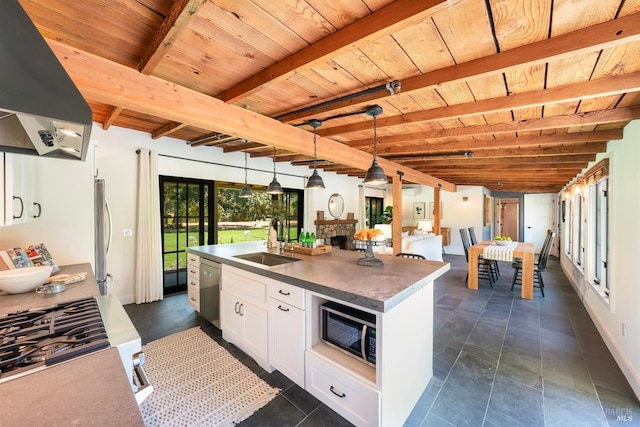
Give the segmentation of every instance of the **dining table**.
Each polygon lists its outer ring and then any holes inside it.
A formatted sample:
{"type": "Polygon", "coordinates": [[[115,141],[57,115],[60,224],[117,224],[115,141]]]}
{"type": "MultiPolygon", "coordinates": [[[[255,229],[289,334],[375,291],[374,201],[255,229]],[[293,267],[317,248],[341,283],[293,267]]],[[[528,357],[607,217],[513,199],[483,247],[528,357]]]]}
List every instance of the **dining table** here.
{"type": "MultiPolygon", "coordinates": [[[[533,243],[527,242],[518,242],[513,249],[512,256],[522,259],[522,275],[521,298],[526,299],[533,299],[534,269],[534,259],[535,247],[533,243]]],[[[484,251],[487,248],[497,243],[493,241],[489,240],[479,242],[469,248],[468,275],[469,273],[468,288],[478,290],[478,256],[482,255],[486,258],[491,256],[490,251],[484,251]]]]}

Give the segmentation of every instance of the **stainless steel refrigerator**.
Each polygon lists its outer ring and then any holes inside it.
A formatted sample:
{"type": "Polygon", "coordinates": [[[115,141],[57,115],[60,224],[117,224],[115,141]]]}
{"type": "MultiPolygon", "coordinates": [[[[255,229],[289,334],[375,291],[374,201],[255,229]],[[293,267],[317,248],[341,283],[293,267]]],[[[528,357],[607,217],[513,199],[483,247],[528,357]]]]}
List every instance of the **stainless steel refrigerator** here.
{"type": "Polygon", "coordinates": [[[101,295],[106,295],[109,286],[113,278],[107,273],[106,262],[109,252],[111,241],[111,216],[105,193],[105,183],[103,179],[95,179],[94,184],[94,230],[95,234],[94,238],[95,260],[95,276],[99,289],[101,295]]]}

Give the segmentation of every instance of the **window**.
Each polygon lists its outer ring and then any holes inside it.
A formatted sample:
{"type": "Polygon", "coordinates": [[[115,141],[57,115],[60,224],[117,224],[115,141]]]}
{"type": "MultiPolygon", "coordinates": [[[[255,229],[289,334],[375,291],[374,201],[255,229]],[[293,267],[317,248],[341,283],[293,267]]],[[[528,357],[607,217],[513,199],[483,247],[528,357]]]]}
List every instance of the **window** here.
{"type": "Polygon", "coordinates": [[[279,240],[297,241],[303,221],[304,192],[299,190],[286,189],[282,195],[271,195],[266,192],[266,187],[252,187],[253,197],[246,199],[239,198],[242,184],[216,182],[216,189],[217,203],[216,212],[217,212],[214,243],[234,243],[246,241],[267,240],[269,226],[274,217],[279,240]]]}
{"type": "Polygon", "coordinates": [[[565,231],[566,229],[564,246],[566,249],[566,253],[569,258],[572,258],[573,246],[573,209],[572,211],[573,202],[569,199],[567,199],[565,205],[566,212],[565,213],[565,231]]]}
{"type": "Polygon", "coordinates": [[[566,236],[564,241],[567,245],[567,256],[571,257],[576,266],[584,274],[584,280],[593,286],[607,302],[610,295],[610,282],[608,274],[609,254],[608,244],[609,226],[608,197],[609,191],[608,168],[608,159],[604,159],[588,171],[579,181],[576,187],[569,189],[567,194],[573,195],[570,199],[566,200],[565,223],[566,236]],[[584,191],[575,190],[580,189],[584,191]]]}
{"type": "Polygon", "coordinates": [[[575,216],[576,224],[575,222],[576,243],[574,255],[574,262],[582,269],[584,266],[584,253],[585,249],[584,246],[585,224],[585,198],[581,192],[575,196],[575,216]]]}
{"type": "Polygon", "coordinates": [[[366,228],[373,228],[375,224],[379,224],[383,222],[381,218],[383,214],[384,210],[384,199],[376,197],[366,197],[365,202],[365,214],[366,228]]]}
{"type": "Polygon", "coordinates": [[[608,184],[608,178],[603,178],[589,186],[590,214],[589,233],[592,237],[589,243],[589,282],[602,294],[608,297],[610,293],[608,274],[608,184]]]}

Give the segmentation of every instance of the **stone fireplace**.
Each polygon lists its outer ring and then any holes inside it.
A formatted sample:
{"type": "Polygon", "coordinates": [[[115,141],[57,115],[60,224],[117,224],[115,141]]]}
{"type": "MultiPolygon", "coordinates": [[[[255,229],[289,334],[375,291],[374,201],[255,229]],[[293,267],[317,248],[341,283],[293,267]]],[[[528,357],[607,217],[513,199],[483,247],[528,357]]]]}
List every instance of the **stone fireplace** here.
{"type": "Polygon", "coordinates": [[[330,244],[332,238],[341,236],[345,237],[345,249],[350,250],[355,250],[355,247],[353,243],[353,237],[356,231],[357,220],[353,219],[348,219],[346,220],[316,220],[314,223],[316,227],[316,238],[323,239],[325,240],[325,244],[330,244]]]}

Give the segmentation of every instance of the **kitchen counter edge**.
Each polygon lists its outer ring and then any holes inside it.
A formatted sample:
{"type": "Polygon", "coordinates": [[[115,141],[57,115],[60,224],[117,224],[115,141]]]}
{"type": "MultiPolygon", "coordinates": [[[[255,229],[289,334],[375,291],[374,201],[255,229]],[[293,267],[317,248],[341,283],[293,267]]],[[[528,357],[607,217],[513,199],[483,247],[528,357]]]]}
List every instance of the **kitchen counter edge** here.
{"type": "Polygon", "coordinates": [[[257,252],[275,252],[265,248],[262,242],[243,242],[230,244],[207,245],[187,248],[187,252],[192,253],[206,259],[235,267],[253,273],[299,287],[379,312],[386,312],[439,277],[450,269],[450,264],[445,262],[408,260],[387,256],[381,257],[387,269],[397,266],[399,275],[408,279],[406,283],[398,283],[398,279],[388,285],[394,289],[383,294],[367,289],[360,289],[344,285],[349,282],[333,279],[327,274],[311,274],[305,278],[299,273],[312,262],[325,264],[331,268],[332,257],[344,258],[347,262],[340,264],[340,267],[354,270],[340,272],[345,277],[360,278],[364,275],[375,275],[381,271],[376,267],[365,267],[356,264],[355,260],[364,254],[352,251],[338,250],[326,255],[312,256],[295,253],[295,257],[301,260],[295,262],[297,268],[287,267],[291,265],[266,266],[236,258],[234,256],[257,252]]]}

